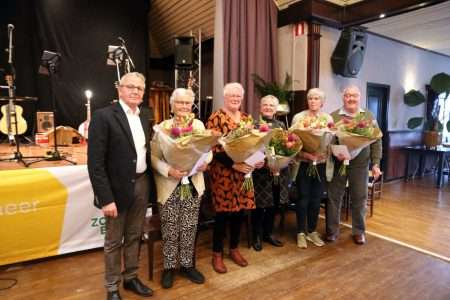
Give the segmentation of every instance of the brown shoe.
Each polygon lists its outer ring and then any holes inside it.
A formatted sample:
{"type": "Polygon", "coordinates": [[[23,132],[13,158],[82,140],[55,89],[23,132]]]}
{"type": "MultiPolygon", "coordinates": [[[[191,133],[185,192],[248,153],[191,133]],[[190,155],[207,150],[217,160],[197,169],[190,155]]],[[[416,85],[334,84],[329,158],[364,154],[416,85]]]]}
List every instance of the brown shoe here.
{"type": "Polygon", "coordinates": [[[325,238],[326,241],[329,242],[335,242],[337,240],[338,236],[337,234],[327,234],[325,238]]]}
{"type": "Polygon", "coordinates": [[[212,261],[212,265],[214,270],[218,273],[226,273],[227,271],[225,264],[224,266],[223,258],[223,254],[220,252],[213,252],[212,261]]]}
{"type": "Polygon", "coordinates": [[[362,234],[356,234],[352,236],[353,238],[354,243],[358,245],[364,245],[366,242],[365,234],[364,233],[362,234]]]}
{"type": "Polygon", "coordinates": [[[240,253],[238,249],[237,248],[235,249],[230,249],[230,258],[238,265],[242,267],[246,267],[248,264],[248,263],[245,259],[240,253]]]}

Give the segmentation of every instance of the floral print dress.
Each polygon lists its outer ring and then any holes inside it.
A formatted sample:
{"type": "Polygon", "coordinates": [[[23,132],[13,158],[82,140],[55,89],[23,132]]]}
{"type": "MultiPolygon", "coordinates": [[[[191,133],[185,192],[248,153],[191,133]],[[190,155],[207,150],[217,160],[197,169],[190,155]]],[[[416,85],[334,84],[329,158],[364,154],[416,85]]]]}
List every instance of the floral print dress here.
{"type": "MultiPolygon", "coordinates": [[[[232,168],[233,162],[226,154],[221,145],[216,145],[213,149],[214,156],[212,161],[209,166],[209,174],[211,179],[212,189],[212,196],[216,212],[237,212],[242,210],[255,208],[254,195],[254,191],[242,192],[242,187],[244,180],[244,174],[235,170],[232,168]]],[[[211,114],[206,124],[207,129],[215,130],[225,135],[239,125],[223,110],[221,109],[211,114]]],[[[241,112],[241,118],[246,118],[248,114],[241,112]]]]}

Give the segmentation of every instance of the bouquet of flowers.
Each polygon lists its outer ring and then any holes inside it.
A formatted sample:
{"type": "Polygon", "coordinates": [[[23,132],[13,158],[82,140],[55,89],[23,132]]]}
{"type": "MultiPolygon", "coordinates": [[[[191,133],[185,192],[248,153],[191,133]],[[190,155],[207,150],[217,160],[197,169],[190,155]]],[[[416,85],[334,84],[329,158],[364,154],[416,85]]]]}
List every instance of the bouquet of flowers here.
{"type": "MultiPolygon", "coordinates": [[[[242,118],[237,127],[232,130],[225,136],[219,139],[219,142],[223,147],[227,155],[236,163],[244,162],[251,156],[261,149],[270,141],[271,133],[269,126],[260,126],[259,130],[255,128],[252,116],[245,117],[247,118],[242,118]]],[[[251,173],[246,174],[242,189],[245,192],[253,190],[253,185],[251,173]]]]}
{"type": "MultiPolygon", "coordinates": [[[[360,114],[354,118],[344,118],[336,124],[337,130],[336,135],[341,145],[345,145],[350,153],[351,157],[354,158],[358,154],[360,150],[366,147],[382,137],[382,132],[378,127],[376,121],[361,114],[360,114]]],[[[350,161],[344,161],[339,171],[339,174],[344,175],[346,174],[346,168],[350,161]]]]}
{"type": "MultiPolygon", "coordinates": [[[[303,143],[303,151],[309,153],[326,154],[328,147],[332,140],[335,129],[336,131],[335,124],[325,115],[312,116],[310,115],[306,115],[296,122],[291,128],[292,131],[299,136],[303,143]]],[[[307,170],[308,177],[309,176],[315,177],[320,179],[317,167],[317,161],[312,161],[307,170]]]]}
{"type": "MultiPolygon", "coordinates": [[[[177,169],[190,172],[202,155],[210,151],[213,146],[217,144],[220,134],[216,132],[202,128],[193,128],[193,124],[195,117],[194,113],[184,117],[174,119],[173,122],[165,121],[158,125],[154,125],[155,136],[153,142],[159,143],[165,161],[170,165],[177,169]]],[[[190,187],[188,177],[186,176],[182,178],[181,193],[181,198],[185,199],[191,195],[190,187]]]]}
{"type": "Polygon", "coordinates": [[[274,176],[274,180],[277,181],[280,173],[280,170],[288,166],[291,160],[296,156],[303,146],[301,141],[299,137],[295,134],[291,132],[278,128],[273,130],[272,137],[269,144],[266,148],[267,163],[272,172],[274,176]]]}

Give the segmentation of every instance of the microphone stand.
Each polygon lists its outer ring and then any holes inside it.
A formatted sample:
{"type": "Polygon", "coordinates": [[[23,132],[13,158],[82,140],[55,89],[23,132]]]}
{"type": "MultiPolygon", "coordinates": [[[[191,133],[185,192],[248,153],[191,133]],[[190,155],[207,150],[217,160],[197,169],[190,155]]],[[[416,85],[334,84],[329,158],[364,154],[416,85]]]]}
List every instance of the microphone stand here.
{"type": "Polygon", "coordinates": [[[16,112],[15,103],[16,98],[14,81],[15,75],[15,69],[13,63],[13,35],[14,25],[8,23],[8,33],[9,45],[7,50],[8,52],[8,61],[9,69],[6,73],[5,77],[8,84],[9,97],[8,110],[8,114],[7,118],[9,118],[8,138],[10,142],[14,142],[16,147],[16,151],[14,152],[14,156],[11,158],[0,159],[0,161],[16,161],[23,164],[27,168],[31,163],[26,162],[23,158],[39,158],[39,156],[34,156],[24,157],[20,151],[20,142],[18,136],[18,131],[17,116],[16,112]],[[14,118],[14,128],[10,125],[14,118]]]}
{"type": "MultiPolygon", "coordinates": [[[[60,54],[55,53],[51,53],[52,57],[51,59],[47,59],[43,64],[48,70],[49,79],[50,83],[50,93],[52,102],[53,120],[53,144],[54,148],[53,151],[49,151],[49,156],[39,157],[40,159],[31,162],[28,164],[33,164],[42,161],[65,161],[76,166],[76,162],[68,159],[64,156],[58,151],[58,147],[56,121],[57,111],[56,107],[56,103],[54,93],[54,77],[57,72],[57,66],[59,63],[60,54]]],[[[48,51],[44,51],[44,54],[48,51]]]]}

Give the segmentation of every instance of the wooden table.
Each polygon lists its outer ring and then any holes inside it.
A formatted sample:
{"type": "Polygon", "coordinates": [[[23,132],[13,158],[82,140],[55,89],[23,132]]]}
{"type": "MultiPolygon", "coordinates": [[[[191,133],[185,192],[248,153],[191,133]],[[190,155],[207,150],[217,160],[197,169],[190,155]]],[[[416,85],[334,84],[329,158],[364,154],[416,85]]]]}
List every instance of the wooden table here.
{"type": "Polygon", "coordinates": [[[407,152],[407,159],[405,171],[405,181],[409,180],[410,176],[410,172],[409,167],[411,160],[418,155],[419,162],[419,166],[418,171],[419,177],[422,177],[424,172],[425,158],[426,154],[433,154],[437,156],[438,162],[437,176],[436,187],[441,188],[443,184],[444,163],[450,156],[450,147],[439,146],[435,147],[428,148],[423,145],[417,146],[409,146],[404,148],[407,152]]]}

